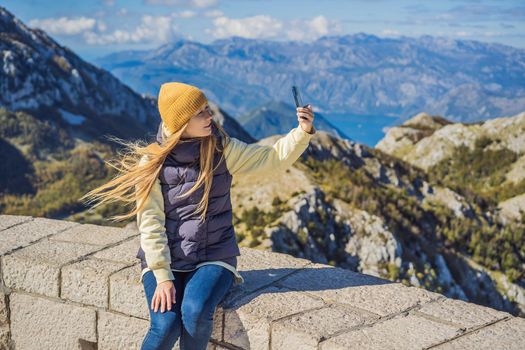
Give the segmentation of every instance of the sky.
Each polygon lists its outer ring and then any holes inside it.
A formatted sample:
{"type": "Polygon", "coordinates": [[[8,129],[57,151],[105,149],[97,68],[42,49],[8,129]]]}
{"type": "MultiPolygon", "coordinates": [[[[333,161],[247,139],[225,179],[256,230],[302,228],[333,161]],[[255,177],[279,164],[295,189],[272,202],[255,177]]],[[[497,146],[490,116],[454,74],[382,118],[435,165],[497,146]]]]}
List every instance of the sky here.
{"type": "Polygon", "coordinates": [[[208,43],[220,38],[235,36],[281,41],[286,40],[311,41],[325,35],[342,35],[362,32],[383,37],[418,37],[422,35],[440,36],[487,42],[495,42],[525,49],[525,0],[442,0],[438,1],[346,0],[138,0],[129,1],[109,0],[78,1],[54,0],[3,0],[2,5],[30,27],[43,29],[61,45],[67,46],[88,61],[115,51],[155,48],[167,42],[182,38],[208,43]]]}

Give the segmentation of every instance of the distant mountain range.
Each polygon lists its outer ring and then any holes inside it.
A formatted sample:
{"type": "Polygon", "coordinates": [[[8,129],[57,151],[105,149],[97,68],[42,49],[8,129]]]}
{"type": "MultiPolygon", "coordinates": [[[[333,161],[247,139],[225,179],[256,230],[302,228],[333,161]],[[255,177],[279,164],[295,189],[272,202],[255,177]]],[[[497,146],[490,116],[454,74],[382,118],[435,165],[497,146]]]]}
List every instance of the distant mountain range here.
{"type": "Polygon", "coordinates": [[[190,82],[202,88],[210,98],[231,115],[239,116],[272,101],[292,102],[291,87],[293,83],[301,87],[304,102],[312,103],[329,121],[331,114],[394,116],[404,120],[422,111],[443,116],[450,120],[465,122],[517,114],[525,109],[525,50],[497,44],[423,36],[419,38],[380,38],[376,36],[359,33],[354,35],[324,36],[313,42],[279,42],[235,37],[217,40],[208,45],[182,39],[148,51],[122,51],[97,59],[95,63],[106,69],[137,91],[155,96],[161,83],[167,80],[190,82]]]}

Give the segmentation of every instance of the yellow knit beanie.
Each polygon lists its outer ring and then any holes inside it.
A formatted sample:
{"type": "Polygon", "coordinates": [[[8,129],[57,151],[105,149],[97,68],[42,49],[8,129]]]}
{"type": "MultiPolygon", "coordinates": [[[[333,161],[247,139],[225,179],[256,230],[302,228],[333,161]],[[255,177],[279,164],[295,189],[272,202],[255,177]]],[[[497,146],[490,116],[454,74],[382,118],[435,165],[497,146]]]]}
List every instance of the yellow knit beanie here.
{"type": "Polygon", "coordinates": [[[173,133],[177,131],[198,111],[209,101],[201,90],[194,86],[178,82],[168,82],[161,85],[158,96],[158,109],[162,120],[167,130],[173,133]]]}

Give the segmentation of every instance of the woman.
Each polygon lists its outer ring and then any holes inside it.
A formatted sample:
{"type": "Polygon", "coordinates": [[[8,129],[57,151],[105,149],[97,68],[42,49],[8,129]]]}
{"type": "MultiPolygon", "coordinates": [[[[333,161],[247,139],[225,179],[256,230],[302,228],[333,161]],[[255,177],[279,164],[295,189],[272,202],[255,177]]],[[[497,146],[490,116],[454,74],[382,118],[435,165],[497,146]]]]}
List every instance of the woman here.
{"type": "Polygon", "coordinates": [[[297,160],[307,147],[315,132],[312,107],[296,109],[299,125],[271,146],[249,144],[228,136],[222,127],[212,119],[213,113],[203,92],[196,87],[178,82],[169,82],[161,85],[158,98],[158,107],[161,117],[156,144],[122,143],[128,148],[114,167],[121,173],[109,182],[85,195],[82,199],[99,200],[97,206],[105,202],[121,201],[134,204],[134,209],[127,214],[112,218],[118,220],[136,216],[140,237],[140,245],[137,255],[141,262],[141,277],[150,312],[150,327],[142,343],[142,349],[172,349],[180,335],[180,349],[206,349],[213,327],[213,317],[216,307],[224,298],[232,285],[245,282],[237,270],[237,257],[240,253],[234,234],[230,196],[232,177],[247,174],[262,176],[270,172],[288,167],[297,160]]]}

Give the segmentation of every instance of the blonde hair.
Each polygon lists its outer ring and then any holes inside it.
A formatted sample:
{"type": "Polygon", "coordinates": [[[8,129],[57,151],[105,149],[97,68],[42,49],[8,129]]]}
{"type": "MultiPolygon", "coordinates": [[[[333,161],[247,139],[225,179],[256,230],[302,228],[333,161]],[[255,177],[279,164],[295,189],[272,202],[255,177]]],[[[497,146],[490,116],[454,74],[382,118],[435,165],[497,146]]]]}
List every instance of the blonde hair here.
{"type": "MultiPolygon", "coordinates": [[[[106,203],[123,202],[127,205],[133,204],[133,209],[126,214],[112,216],[108,220],[121,221],[133,217],[141,210],[152,188],[160,173],[163,163],[171,151],[181,140],[181,135],[187,127],[188,122],[172,135],[162,123],[161,142],[148,144],[141,140],[128,142],[111,136],[111,139],[124,146],[122,151],[118,151],[118,159],[104,162],[118,171],[117,175],[108,182],[90,191],[79,199],[90,205],[95,202],[94,208],[106,203]]],[[[200,170],[198,178],[194,186],[177,198],[188,196],[197,190],[204,183],[204,193],[194,213],[201,213],[200,218],[204,221],[208,206],[208,199],[212,184],[214,168],[212,169],[214,157],[214,150],[220,151],[221,157],[217,165],[217,168],[224,159],[224,154],[216,143],[225,140],[224,146],[230,142],[230,138],[220,124],[212,120],[212,122],[219,131],[219,138],[213,134],[203,137],[200,147],[200,170]]]]}

